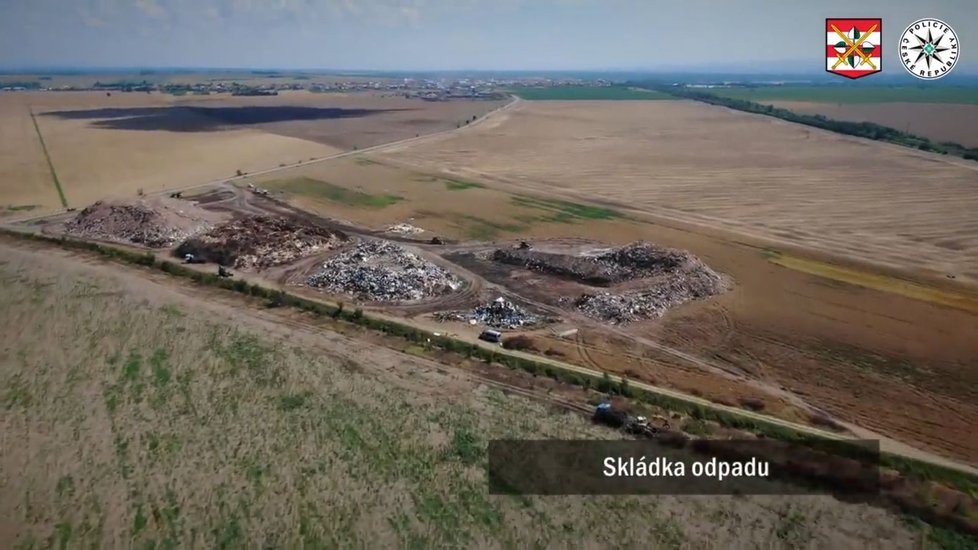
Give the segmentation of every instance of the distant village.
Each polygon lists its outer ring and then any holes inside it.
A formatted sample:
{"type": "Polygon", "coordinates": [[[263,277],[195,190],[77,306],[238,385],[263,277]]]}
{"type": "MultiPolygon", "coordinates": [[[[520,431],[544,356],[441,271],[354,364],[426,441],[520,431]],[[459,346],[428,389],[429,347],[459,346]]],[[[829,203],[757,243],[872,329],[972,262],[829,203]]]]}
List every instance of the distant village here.
{"type": "Polygon", "coordinates": [[[195,83],[159,83],[146,80],[119,80],[107,82],[97,81],[90,86],[64,85],[58,86],[46,85],[45,77],[35,80],[19,82],[0,82],[0,91],[95,91],[137,93],[163,93],[175,95],[203,95],[227,93],[239,96],[273,96],[286,91],[306,90],[316,93],[371,91],[430,101],[441,101],[455,99],[479,99],[494,100],[506,95],[506,90],[523,87],[543,88],[565,86],[611,86],[613,82],[602,80],[562,79],[542,78],[500,79],[493,78],[477,79],[462,78],[456,79],[438,79],[410,78],[377,80],[351,79],[346,81],[333,79],[329,82],[318,82],[307,76],[284,78],[282,82],[263,82],[259,84],[247,84],[229,80],[211,80],[195,83]]]}

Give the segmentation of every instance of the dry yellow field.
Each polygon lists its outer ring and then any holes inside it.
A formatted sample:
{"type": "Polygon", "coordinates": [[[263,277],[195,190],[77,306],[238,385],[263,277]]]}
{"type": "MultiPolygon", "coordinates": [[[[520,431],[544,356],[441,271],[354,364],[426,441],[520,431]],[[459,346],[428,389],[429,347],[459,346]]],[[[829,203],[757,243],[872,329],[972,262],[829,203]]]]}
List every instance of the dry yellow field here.
{"type": "Polygon", "coordinates": [[[42,148],[29,113],[26,109],[14,108],[10,99],[14,94],[0,94],[0,157],[0,218],[27,210],[36,210],[42,207],[58,208],[60,204],[42,148]]]}
{"type": "Polygon", "coordinates": [[[978,193],[978,165],[888,145],[837,135],[773,119],[685,101],[655,102],[571,102],[525,102],[470,130],[388,150],[382,156],[398,162],[487,181],[506,188],[541,191],[614,204],[666,218],[720,228],[895,267],[921,269],[978,281],[978,193]]]}
{"type": "Polygon", "coordinates": [[[227,94],[204,96],[174,96],[155,93],[51,92],[18,92],[0,94],[0,120],[2,124],[0,148],[0,206],[6,212],[8,208],[35,205],[34,214],[61,207],[31,116],[33,112],[70,207],[81,207],[103,198],[128,196],[190,186],[233,176],[240,170],[248,173],[320,158],[355,148],[362,148],[452,128],[461,121],[494,109],[500,102],[478,101],[428,102],[369,93],[323,94],[292,92],[266,97],[235,97],[227,94]]]}

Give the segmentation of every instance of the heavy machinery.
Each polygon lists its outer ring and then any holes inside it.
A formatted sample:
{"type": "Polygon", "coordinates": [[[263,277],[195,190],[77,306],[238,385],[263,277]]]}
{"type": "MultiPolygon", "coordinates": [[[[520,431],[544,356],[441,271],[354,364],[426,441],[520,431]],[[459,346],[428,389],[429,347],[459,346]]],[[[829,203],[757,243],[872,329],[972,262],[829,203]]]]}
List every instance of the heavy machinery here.
{"type": "Polygon", "coordinates": [[[219,277],[228,278],[233,277],[233,274],[227,269],[223,266],[219,266],[218,271],[218,275],[219,277]]]}
{"type": "Polygon", "coordinates": [[[616,409],[609,403],[603,402],[598,404],[592,417],[594,421],[614,428],[623,430],[627,433],[647,437],[654,437],[669,429],[669,422],[663,417],[653,417],[654,423],[644,416],[633,416],[621,410],[616,409]]]}

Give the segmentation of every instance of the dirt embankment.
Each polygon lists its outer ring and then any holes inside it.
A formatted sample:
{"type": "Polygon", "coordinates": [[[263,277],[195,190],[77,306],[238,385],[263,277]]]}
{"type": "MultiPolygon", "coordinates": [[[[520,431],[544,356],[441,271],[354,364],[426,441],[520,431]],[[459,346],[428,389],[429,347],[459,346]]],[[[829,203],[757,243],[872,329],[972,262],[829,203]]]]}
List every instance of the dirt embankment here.
{"type": "Polygon", "coordinates": [[[161,197],[154,197],[137,200],[98,201],[83,210],[75,217],[64,224],[64,231],[70,235],[83,238],[132,244],[155,248],[165,248],[212,228],[214,223],[223,220],[224,216],[207,211],[189,202],[161,197]]]}

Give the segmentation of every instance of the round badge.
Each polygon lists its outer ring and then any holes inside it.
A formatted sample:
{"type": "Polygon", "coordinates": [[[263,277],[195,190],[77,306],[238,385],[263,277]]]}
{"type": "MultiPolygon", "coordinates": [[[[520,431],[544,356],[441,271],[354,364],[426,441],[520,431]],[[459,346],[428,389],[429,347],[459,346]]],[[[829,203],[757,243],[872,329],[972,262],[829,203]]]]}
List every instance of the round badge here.
{"type": "Polygon", "coordinates": [[[899,45],[900,59],[907,71],[915,77],[926,80],[934,80],[947,75],[953,68],[959,56],[959,44],[957,36],[953,29],[943,21],[931,18],[926,18],[911,23],[902,34],[899,45]]]}

